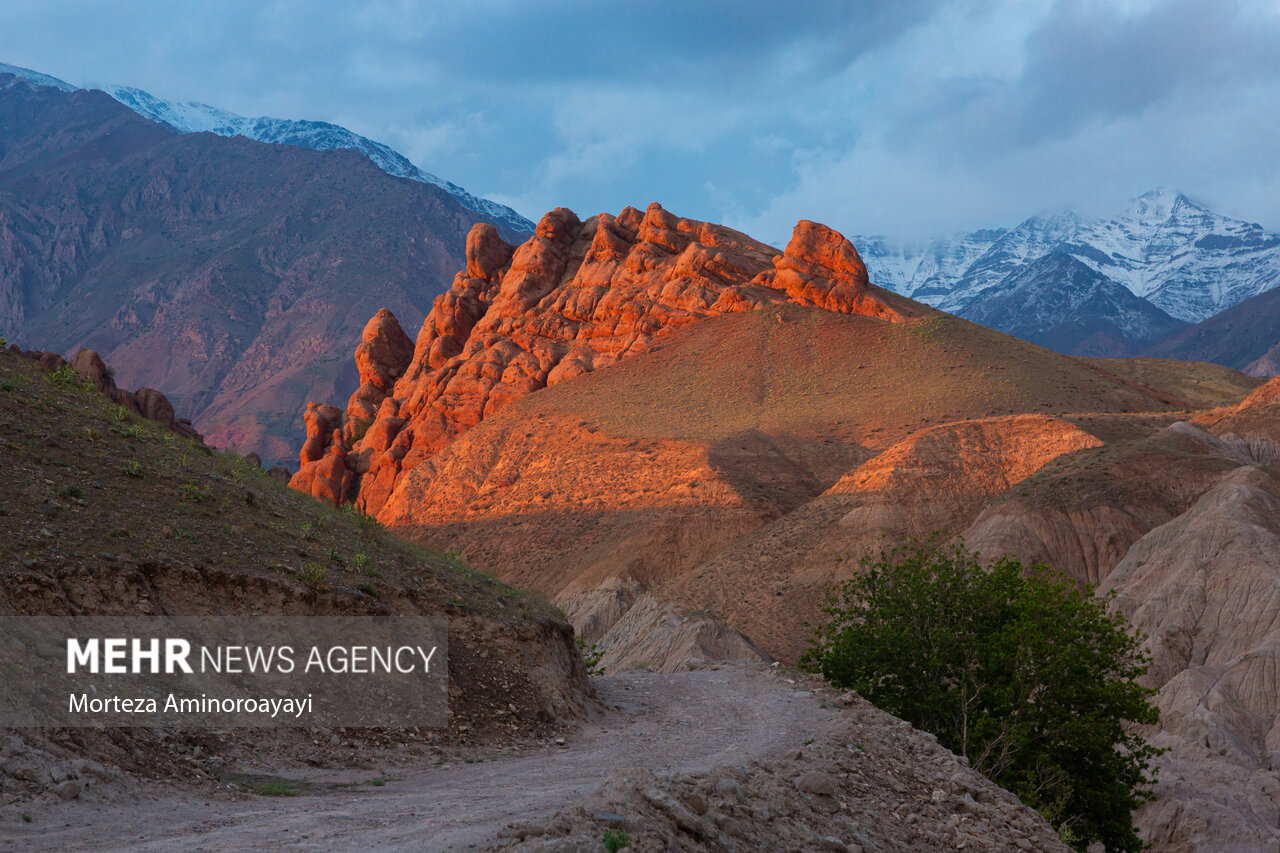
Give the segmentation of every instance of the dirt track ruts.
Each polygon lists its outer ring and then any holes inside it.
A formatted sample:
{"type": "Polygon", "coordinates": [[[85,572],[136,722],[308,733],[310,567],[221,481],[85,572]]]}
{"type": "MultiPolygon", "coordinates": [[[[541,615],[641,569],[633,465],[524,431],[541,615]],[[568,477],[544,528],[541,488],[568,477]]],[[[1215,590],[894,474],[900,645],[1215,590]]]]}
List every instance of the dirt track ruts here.
{"type": "Polygon", "coordinates": [[[478,763],[452,763],[428,767],[398,766],[384,786],[329,787],[354,775],[318,770],[307,776],[288,776],[311,787],[298,797],[257,797],[235,801],[209,801],[197,792],[181,792],[133,802],[56,804],[33,813],[33,822],[16,827],[9,820],[0,840],[0,851],[171,851],[348,850],[375,851],[464,849],[492,837],[508,824],[542,817],[570,805],[599,786],[611,770],[641,766],[658,773],[696,771],[778,756],[821,734],[835,719],[836,711],[822,707],[821,697],[761,667],[726,666],[686,673],[668,674],[630,673],[596,680],[601,696],[614,710],[570,735],[563,746],[540,747],[523,754],[495,756],[478,763]]]}

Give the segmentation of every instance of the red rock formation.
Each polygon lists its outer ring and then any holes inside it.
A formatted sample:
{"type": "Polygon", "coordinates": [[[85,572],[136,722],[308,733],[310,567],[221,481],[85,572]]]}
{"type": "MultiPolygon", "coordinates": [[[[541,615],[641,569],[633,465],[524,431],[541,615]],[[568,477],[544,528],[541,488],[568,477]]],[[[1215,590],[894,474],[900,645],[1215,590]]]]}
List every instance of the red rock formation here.
{"type": "Polygon", "coordinates": [[[368,324],[356,356],[362,383],[349,402],[341,439],[348,449],[327,443],[337,409],[308,404],[308,433],[294,487],[315,495],[345,494],[335,457],[345,460],[346,471],[361,477],[356,504],[369,513],[378,512],[400,476],[509,402],[537,390],[608,365],[647,348],[657,336],[702,319],[787,302],[891,320],[902,318],[905,304],[870,286],[862,260],[847,239],[823,225],[801,220],[784,253],[725,227],[674,217],[655,203],[642,214],[633,208],[580,221],[574,213],[561,207],[543,216],[532,238],[514,250],[488,225],[475,225],[467,240],[467,270],[457,273],[451,290],[437,298],[410,354],[394,317],[384,309],[368,324]]]}
{"type": "MultiPolygon", "coordinates": [[[[396,381],[405,371],[413,354],[413,343],[403,331],[392,313],[385,308],[379,310],[364,328],[361,342],[354,353],[361,384],[350,400],[347,408],[348,422],[347,437],[349,441],[356,431],[366,429],[377,415],[382,402],[392,391],[396,381]]],[[[487,226],[495,235],[497,230],[487,226]]]]}

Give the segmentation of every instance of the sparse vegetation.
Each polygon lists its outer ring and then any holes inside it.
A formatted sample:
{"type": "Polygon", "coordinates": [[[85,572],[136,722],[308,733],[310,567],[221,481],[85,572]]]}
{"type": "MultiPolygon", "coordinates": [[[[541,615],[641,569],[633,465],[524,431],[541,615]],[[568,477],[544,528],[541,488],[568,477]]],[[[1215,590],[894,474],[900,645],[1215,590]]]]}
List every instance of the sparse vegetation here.
{"type": "Polygon", "coordinates": [[[1125,725],[1157,723],[1152,691],[1136,683],[1149,664],[1121,616],[1107,612],[1105,599],[1043,565],[1025,566],[1007,557],[984,569],[975,555],[958,546],[948,551],[916,543],[883,553],[877,561],[864,561],[865,572],[833,592],[824,610],[830,618],[802,662],[837,687],[854,690],[878,706],[937,736],[941,744],[967,757],[972,766],[1042,813],[1079,851],[1098,841],[1114,852],[1143,849],[1132,820],[1133,811],[1152,797],[1148,762],[1160,753],[1125,725]]]}
{"type": "Polygon", "coordinates": [[[83,497],[83,490],[79,485],[73,484],[68,484],[59,488],[57,493],[60,497],[76,499],[83,497]]]}
{"type": "Polygon", "coordinates": [[[46,374],[47,381],[57,386],[67,388],[75,388],[89,390],[93,389],[93,383],[87,380],[73,367],[69,364],[65,364],[46,374]]]}
{"type": "Polygon", "coordinates": [[[254,792],[265,796],[280,796],[291,797],[296,796],[300,793],[293,784],[284,780],[271,780],[259,782],[253,785],[254,792]]]}
{"type": "Polygon", "coordinates": [[[629,848],[632,846],[630,837],[626,832],[620,829],[608,829],[604,834],[602,843],[608,853],[616,853],[621,850],[629,848]]]}
{"type": "Polygon", "coordinates": [[[330,576],[328,568],[315,562],[305,562],[295,574],[296,578],[306,585],[314,588],[328,585],[330,576]]]}
{"type": "Polygon", "coordinates": [[[145,473],[145,469],[140,461],[136,459],[129,460],[120,467],[120,471],[126,476],[135,479],[144,477],[145,473]]]}
{"type": "Polygon", "coordinates": [[[199,503],[204,502],[212,501],[213,497],[212,493],[207,487],[203,487],[195,483],[185,482],[179,488],[179,493],[183,499],[199,503]]]}
{"type": "Polygon", "coordinates": [[[593,677],[605,674],[604,668],[600,666],[600,662],[604,656],[604,652],[598,649],[597,644],[592,644],[588,645],[586,641],[578,637],[575,641],[584,661],[588,675],[593,677]]]}

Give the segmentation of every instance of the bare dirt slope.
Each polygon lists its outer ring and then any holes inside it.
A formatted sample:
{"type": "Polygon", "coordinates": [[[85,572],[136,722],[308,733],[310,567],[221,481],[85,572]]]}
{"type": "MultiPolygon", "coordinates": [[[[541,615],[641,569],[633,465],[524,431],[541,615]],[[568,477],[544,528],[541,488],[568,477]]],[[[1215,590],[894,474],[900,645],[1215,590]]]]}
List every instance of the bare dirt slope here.
{"type": "Polygon", "coordinates": [[[1039,817],[965,767],[925,735],[851,697],[844,698],[761,666],[720,668],[665,675],[633,672],[596,681],[611,710],[559,744],[554,743],[425,767],[406,764],[340,773],[313,769],[290,774],[289,783],[301,793],[292,797],[242,797],[233,804],[217,796],[152,791],[154,799],[28,808],[29,824],[8,808],[0,812],[0,851],[334,850],[407,851],[508,847],[528,838],[538,849],[575,850],[598,844],[606,827],[619,826],[635,838],[639,849],[666,849],[654,843],[678,836],[683,849],[704,849],[707,837],[720,837],[729,849],[779,849],[779,843],[803,849],[953,849],[966,838],[974,849],[1059,849],[1052,831],[1039,817]],[[547,817],[594,797],[625,796],[638,779],[667,792],[665,799],[613,802],[599,811],[618,818],[547,817]],[[687,813],[703,835],[671,823],[687,813]],[[750,810],[770,812],[753,824],[750,810]]]}

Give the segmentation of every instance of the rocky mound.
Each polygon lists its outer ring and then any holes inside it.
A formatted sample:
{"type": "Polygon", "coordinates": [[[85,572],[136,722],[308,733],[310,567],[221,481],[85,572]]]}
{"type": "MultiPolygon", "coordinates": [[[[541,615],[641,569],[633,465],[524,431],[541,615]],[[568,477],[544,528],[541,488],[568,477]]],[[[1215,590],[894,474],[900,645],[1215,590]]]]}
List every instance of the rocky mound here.
{"type": "Polygon", "coordinates": [[[975,772],[933,739],[848,693],[841,701],[848,707],[840,724],[784,759],[723,768],[713,772],[660,777],[648,771],[618,771],[581,805],[541,822],[510,826],[497,841],[480,849],[495,851],[574,851],[599,849],[607,833],[624,833],[636,850],[726,851],[792,850],[855,851],[900,850],[1068,851],[1055,832],[1039,815],[975,772]]]}
{"type": "Polygon", "coordinates": [[[492,226],[476,225],[467,239],[467,270],[458,273],[449,292],[437,298],[412,350],[393,316],[381,311],[366,328],[358,360],[361,383],[343,413],[318,404],[307,406],[308,437],[294,487],[319,496],[344,498],[359,477],[358,507],[377,514],[395,487],[398,478],[512,400],[608,365],[646,349],[654,339],[699,320],[779,304],[810,305],[839,313],[899,320],[913,313],[908,303],[869,286],[861,258],[847,239],[823,226],[802,220],[783,254],[728,228],[674,217],[655,203],[643,213],[628,207],[616,218],[604,213],[582,222],[569,210],[559,208],[543,217],[533,238],[517,248],[505,243],[492,226]],[[326,456],[344,457],[351,481],[326,456]]]}
{"type": "Polygon", "coordinates": [[[155,389],[141,388],[133,392],[116,387],[114,371],[106,366],[97,352],[82,347],[69,362],[56,353],[34,350],[24,351],[15,345],[10,345],[9,353],[27,358],[49,373],[53,373],[68,365],[83,381],[90,384],[110,400],[127,410],[157,423],[186,438],[202,443],[204,439],[193,427],[190,419],[176,417],[173,406],[165,395],[155,389]]]}

